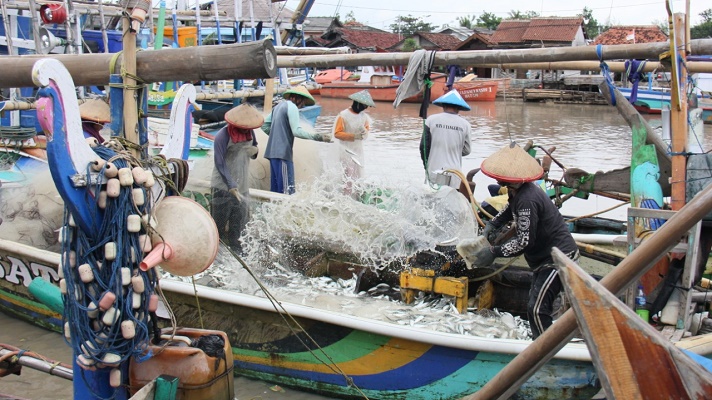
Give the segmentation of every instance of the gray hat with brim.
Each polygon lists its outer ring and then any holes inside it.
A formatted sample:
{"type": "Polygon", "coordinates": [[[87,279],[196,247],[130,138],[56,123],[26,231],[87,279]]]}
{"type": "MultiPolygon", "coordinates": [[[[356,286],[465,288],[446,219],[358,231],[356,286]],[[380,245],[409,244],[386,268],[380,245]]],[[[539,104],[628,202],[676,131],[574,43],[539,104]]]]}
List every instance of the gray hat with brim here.
{"type": "Polygon", "coordinates": [[[287,90],[283,93],[283,97],[288,98],[293,95],[301,96],[307,99],[305,104],[308,106],[314,105],[316,102],[312,95],[311,95],[306,87],[302,85],[298,85],[300,86],[293,87],[287,90]]]}
{"type": "Polygon", "coordinates": [[[513,142],[491,155],[481,163],[481,170],[484,174],[501,182],[516,183],[521,183],[534,181],[540,178],[544,172],[540,164],[530,154],[513,142]]]}
{"type": "Polygon", "coordinates": [[[368,90],[364,90],[354,93],[348,96],[351,100],[358,102],[369,107],[375,107],[374,101],[373,100],[368,90]]]}

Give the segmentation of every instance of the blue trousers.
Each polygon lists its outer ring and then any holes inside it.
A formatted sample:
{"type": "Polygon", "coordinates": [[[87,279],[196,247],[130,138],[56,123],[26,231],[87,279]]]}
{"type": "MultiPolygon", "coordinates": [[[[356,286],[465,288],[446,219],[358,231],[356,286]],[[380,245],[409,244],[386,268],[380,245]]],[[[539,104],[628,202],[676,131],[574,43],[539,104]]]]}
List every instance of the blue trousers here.
{"type": "Polygon", "coordinates": [[[291,161],[280,159],[270,159],[271,181],[270,179],[271,187],[270,191],[285,194],[295,194],[295,189],[294,166],[293,161],[291,161]]]}

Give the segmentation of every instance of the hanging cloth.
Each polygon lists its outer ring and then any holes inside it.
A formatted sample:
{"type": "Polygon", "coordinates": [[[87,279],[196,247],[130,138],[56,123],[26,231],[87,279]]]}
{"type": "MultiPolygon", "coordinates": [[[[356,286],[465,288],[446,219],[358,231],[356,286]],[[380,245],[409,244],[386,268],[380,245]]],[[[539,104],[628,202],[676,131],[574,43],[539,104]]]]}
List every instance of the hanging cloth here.
{"type": "MultiPolygon", "coordinates": [[[[396,97],[393,103],[393,107],[397,108],[402,101],[419,93],[425,85],[430,82],[430,74],[434,59],[435,52],[423,50],[417,50],[411,55],[407,69],[404,77],[396,92],[396,97]]],[[[429,104],[430,96],[430,88],[428,85],[424,94],[423,104],[429,104]]],[[[421,116],[422,118],[423,107],[421,104],[421,116]]],[[[424,108],[427,110],[427,106],[424,108]]]]}
{"type": "Polygon", "coordinates": [[[642,61],[634,60],[628,60],[624,63],[627,76],[627,80],[632,83],[631,94],[629,100],[632,105],[637,99],[638,83],[644,78],[644,74],[642,72],[646,63],[645,59],[642,61]]]}

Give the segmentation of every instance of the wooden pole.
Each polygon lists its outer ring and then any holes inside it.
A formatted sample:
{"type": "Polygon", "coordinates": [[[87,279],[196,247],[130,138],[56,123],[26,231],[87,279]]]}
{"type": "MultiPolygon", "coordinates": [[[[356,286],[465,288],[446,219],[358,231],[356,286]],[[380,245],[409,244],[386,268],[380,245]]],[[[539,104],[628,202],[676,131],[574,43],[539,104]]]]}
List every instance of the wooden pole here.
{"type": "MultiPolygon", "coordinates": [[[[515,69],[532,70],[561,70],[584,71],[600,71],[601,67],[600,62],[592,61],[567,61],[563,62],[525,63],[486,64],[476,65],[476,67],[487,68],[515,69]]],[[[712,73],[712,62],[687,62],[688,72],[693,73],[712,73]]],[[[648,60],[640,72],[665,71],[669,71],[669,65],[648,60]]],[[[605,62],[611,72],[625,72],[625,62],[613,62],[605,62]]],[[[282,54],[278,52],[278,56],[282,54]]]]}
{"type": "MultiPolygon", "coordinates": [[[[599,282],[612,293],[618,294],[633,282],[635,282],[665,254],[672,249],[687,232],[700,220],[712,211],[712,184],[699,193],[686,205],[671,218],[653,235],[644,241],[615,268],[599,282]]],[[[570,309],[538,338],[512,360],[492,379],[477,392],[464,398],[465,400],[498,399],[506,399],[513,395],[537,370],[559,351],[573,336],[577,326],[574,311],[570,309]]]]}
{"type": "MultiPolygon", "coordinates": [[[[276,73],[276,56],[274,47],[269,40],[264,41],[214,46],[189,47],[178,49],[164,49],[157,51],[142,51],[136,54],[136,74],[143,81],[147,83],[166,81],[191,81],[233,79],[237,78],[254,79],[274,77],[276,73]]],[[[110,80],[110,67],[113,54],[98,53],[80,55],[8,56],[0,57],[0,88],[23,87],[34,87],[31,72],[34,64],[37,60],[48,57],[55,58],[62,62],[68,70],[77,86],[106,85],[110,80]]],[[[125,51],[115,64],[119,66],[125,51]]]]}
{"type": "Polygon", "coordinates": [[[678,56],[684,60],[685,31],[684,14],[675,13],[670,20],[675,22],[670,27],[670,32],[674,32],[670,45],[670,54],[672,64],[671,97],[671,125],[672,139],[671,143],[672,153],[671,210],[680,210],[686,201],[686,170],[688,139],[687,117],[688,113],[686,89],[687,75],[685,68],[679,68],[678,56]]]}
{"type": "MultiPolygon", "coordinates": [[[[595,46],[580,46],[576,47],[567,47],[536,49],[493,50],[449,51],[435,52],[434,59],[434,65],[468,65],[563,61],[599,61],[595,46]]],[[[295,68],[314,67],[323,69],[328,68],[371,65],[375,66],[408,65],[412,53],[403,53],[364,53],[344,55],[303,56],[279,57],[277,61],[277,67],[295,68]]],[[[652,43],[602,46],[602,56],[604,60],[637,59],[652,59],[657,60],[660,54],[669,50],[669,42],[652,43]]],[[[697,55],[712,54],[712,39],[697,39],[691,41],[692,54],[697,55]]]]}
{"type": "MultiPolygon", "coordinates": [[[[151,3],[138,1],[134,6],[130,13],[130,18],[122,18],[123,36],[123,57],[122,61],[123,65],[122,71],[123,83],[123,97],[124,137],[128,142],[133,143],[139,146],[138,119],[138,97],[136,74],[136,34],[144,20],[151,3]]],[[[134,157],[140,157],[139,150],[134,148],[132,150],[134,157]]]]}

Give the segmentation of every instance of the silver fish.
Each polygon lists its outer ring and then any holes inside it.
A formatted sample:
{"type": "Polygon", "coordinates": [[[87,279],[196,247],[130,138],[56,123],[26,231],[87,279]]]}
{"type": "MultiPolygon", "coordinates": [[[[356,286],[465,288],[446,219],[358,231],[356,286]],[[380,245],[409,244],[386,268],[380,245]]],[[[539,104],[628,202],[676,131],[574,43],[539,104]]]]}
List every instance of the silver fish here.
{"type": "Polygon", "coordinates": [[[354,163],[360,167],[362,167],[362,165],[358,160],[356,157],[352,156],[351,159],[354,163]]]}

